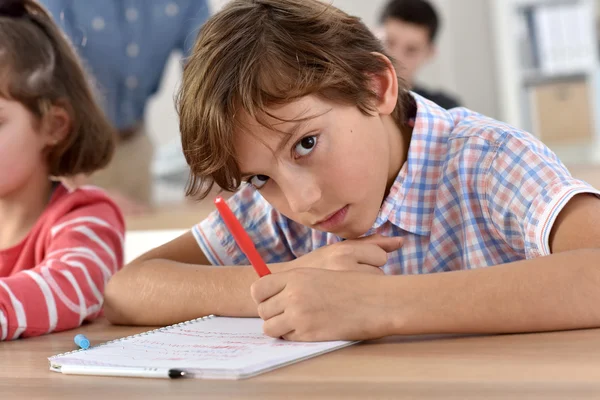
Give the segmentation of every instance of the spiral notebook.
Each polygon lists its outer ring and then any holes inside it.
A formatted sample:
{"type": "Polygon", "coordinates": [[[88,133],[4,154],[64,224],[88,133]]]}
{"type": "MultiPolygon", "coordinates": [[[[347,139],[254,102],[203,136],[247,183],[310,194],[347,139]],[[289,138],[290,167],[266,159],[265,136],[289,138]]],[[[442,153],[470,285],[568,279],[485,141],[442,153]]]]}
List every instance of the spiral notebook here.
{"type": "Polygon", "coordinates": [[[262,327],[263,321],[258,318],[234,318],[210,316],[111,341],[83,350],[79,350],[50,357],[50,370],[58,372],[77,369],[91,376],[100,366],[103,371],[117,370],[140,371],[140,376],[144,376],[142,372],[152,370],[183,370],[188,377],[207,379],[243,379],[357,343],[345,341],[319,342],[293,342],[271,338],[263,334],[262,327]]]}

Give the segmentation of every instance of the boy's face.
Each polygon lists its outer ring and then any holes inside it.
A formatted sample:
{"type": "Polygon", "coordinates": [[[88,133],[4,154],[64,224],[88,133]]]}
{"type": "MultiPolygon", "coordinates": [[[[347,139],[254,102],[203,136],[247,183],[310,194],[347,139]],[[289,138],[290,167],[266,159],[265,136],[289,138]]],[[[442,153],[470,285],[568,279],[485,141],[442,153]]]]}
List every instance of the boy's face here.
{"type": "Polygon", "coordinates": [[[387,184],[395,179],[399,167],[397,157],[391,157],[389,135],[381,115],[367,116],[356,107],[331,103],[316,96],[306,96],[296,101],[268,111],[282,120],[293,120],[306,119],[302,122],[286,122],[270,119],[276,130],[291,133],[285,134],[272,131],[246,116],[241,121],[247,129],[235,133],[234,144],[243,179],[258,188],[264,198],[281,213],[294,221],[318,230],[330,232],[345,238],[356,238],[367,232],[375,221],[384,197],[387,184]]]}
{"type": "Polygon", "coordinates": [[[385,37],[384,42],[387,51],[397,62],[398,73],[408,84],[413,85],[416,76],[418,72],[431,58],[435,53],[433,44],[431,43],[428,29],[423,26],[394,19],[388,18],[383,25],[385,37]]]}
{"type": "Polygon", "coordinates": [[[0,171],[4,171],[0,175],[0,198],[6,198],[20,189],[29,182],[34,174],[45,173],[45,164],[44,149],[49,143],[49,138],[37,132],[33,125],[34,117],[20,102],[7,99],[0,97],[0,171]]]}

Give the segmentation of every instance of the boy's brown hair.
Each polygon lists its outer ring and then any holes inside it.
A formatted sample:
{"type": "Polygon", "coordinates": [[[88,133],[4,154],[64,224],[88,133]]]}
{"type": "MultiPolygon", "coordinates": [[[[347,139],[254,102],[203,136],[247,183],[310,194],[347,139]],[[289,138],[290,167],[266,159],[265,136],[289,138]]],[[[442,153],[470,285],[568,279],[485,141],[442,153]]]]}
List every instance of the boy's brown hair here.
{"type": "MultiPolygon", "coordinates": [[[[241,180],[233,146],[233,131],[240,126],[236,118],[242,110],[266,126],[267,107],[284,104],[307,95],[314,94],[335,102],[355,105],[364,113],[373,112],[376,94],[371,87],[370,77],[386,70],[387,66],[384,60],[372,53],[385,54],[381,43],[358,18],[350,16],[331,5],[315,0],[233,0],[206,22],[200,32],[191,56],[186,63],[178,103],[183,150],[192,171],[186,194],[205,197],[215,183],[223,189],[232,191],[239,187],[241,180]]],[[[404,85],[400,83],[398,104],[393,116],[400,126],[404,123],[404,111],[410,99],[404,85]]]]}
{"type": "Polygon", "coordinates": [[[115,147],[115,132],[96,102],[87,77],[76,52],[45,9],[33,0],[0,0],[0,97],[21,102],[36,118],[36,123],[41,122],[51,106],[61,106],[70,114],[71,132],[65,138],[47,151],[47,158],[50,176],[71,176],[82,173],[90,173],[107,165],[111,158],[115,147]]]}

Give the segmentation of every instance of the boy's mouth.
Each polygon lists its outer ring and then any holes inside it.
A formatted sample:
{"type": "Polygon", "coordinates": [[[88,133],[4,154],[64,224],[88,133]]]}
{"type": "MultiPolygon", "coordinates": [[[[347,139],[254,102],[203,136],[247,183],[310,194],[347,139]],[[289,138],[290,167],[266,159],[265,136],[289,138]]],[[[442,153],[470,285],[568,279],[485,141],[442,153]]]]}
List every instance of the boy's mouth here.
{"type": "Polygon", "coordinates": [[[314,228],[323,231],[330,231],[342,224],[348,211],[349,205],[347,205],[332,213],[324,218],[318,221],[314,224],[314,228]]]}

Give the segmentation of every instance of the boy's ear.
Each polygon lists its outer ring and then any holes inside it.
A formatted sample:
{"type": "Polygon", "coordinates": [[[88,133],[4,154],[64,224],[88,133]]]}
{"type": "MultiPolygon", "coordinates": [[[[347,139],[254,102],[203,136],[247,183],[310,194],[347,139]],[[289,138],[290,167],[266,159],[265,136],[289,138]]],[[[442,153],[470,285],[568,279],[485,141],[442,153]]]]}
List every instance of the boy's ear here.
{"type": "Polygon", "coordinates": [[[56,145],[64,140],[70,132],[72,124],[69,112],[62,105],[52,105],[45,114],[44,119],[44,131],[48,144],[52,146],[56,145]]]}
{"type": "Polygon", "coordinates": [[[379,57],[384,61],[387,67],[385,70],[378,74],[374,74],[371,78],[371,82],[372,88],[377,95],[376,106],[377,112],[381,115],[390,115],[394,110],[397,104],[398,94],[398,78],[394,67],[389,59],[384,55],[380,53],[373,53],[374,56],[379,57]]]}

